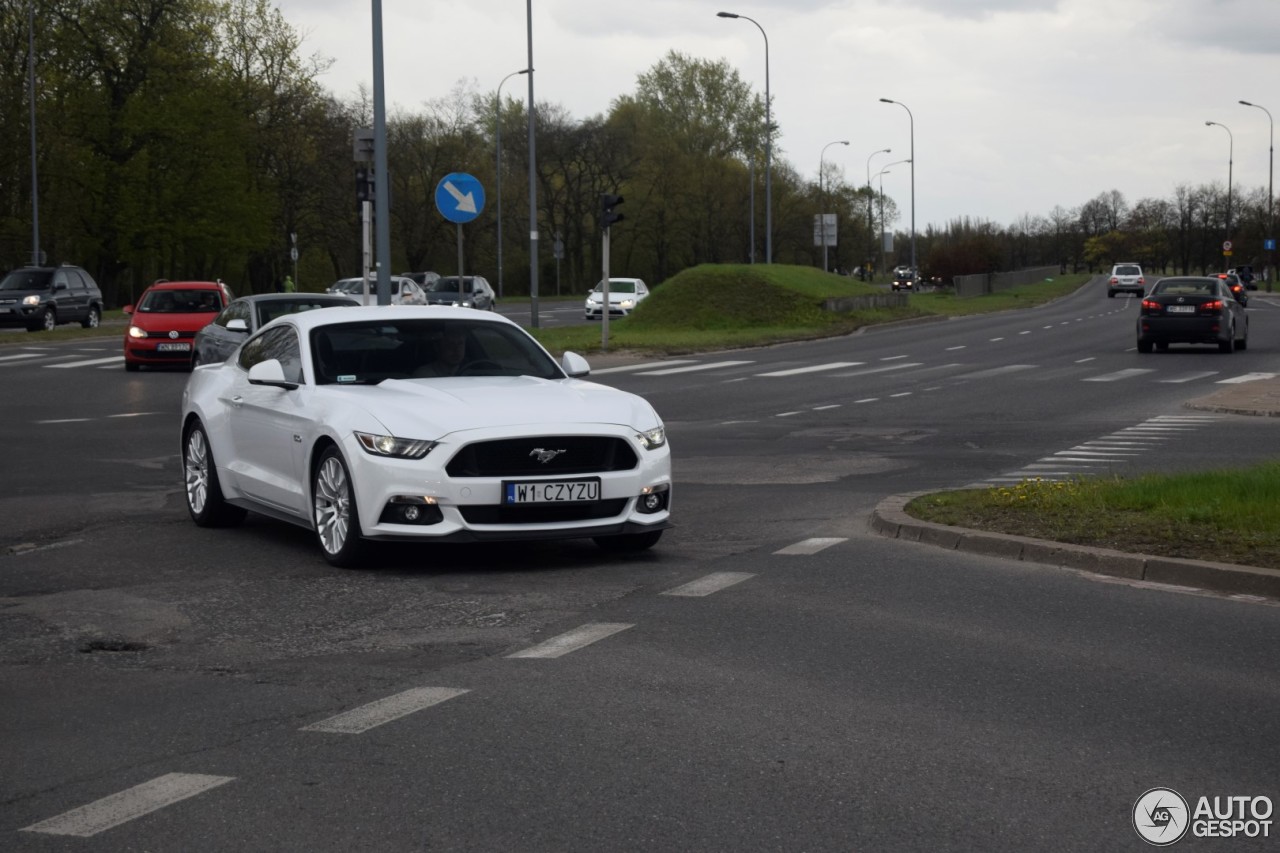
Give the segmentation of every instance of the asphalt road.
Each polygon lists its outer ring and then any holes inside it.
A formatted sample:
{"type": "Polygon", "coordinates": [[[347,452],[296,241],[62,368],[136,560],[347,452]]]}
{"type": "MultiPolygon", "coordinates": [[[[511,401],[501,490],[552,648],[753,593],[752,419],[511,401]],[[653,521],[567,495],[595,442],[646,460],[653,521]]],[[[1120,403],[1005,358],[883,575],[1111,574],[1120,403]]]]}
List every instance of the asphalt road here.
{"type": "MultiPolygon", "coordinates": [[[[870,331],[842,339],[666,360],[601,359],[595,379],[645,394],[666,418],[674,455],[676,528],[650,553],[617,558],[587,543],[384,548],[377,568],[341,572],[322,562],[306,532],[258,518],[235,530],[199,530],[181,504],[176,425],[183,372],[124,373],[112,342],[0,349],[0,438],[5,449],[0,568],[0,840],[10,850],[1016,850],[1145,849],[1132,825],[1134,801],[1151,787],[1169,786],[1188,798],[1264,795],[1280,801],[1276,655],[1280,611],[1274,603],[1129,583],[881,538],[867,531],[868,512],[887,494],[1051,475],[1219,467],[1273,456],[1274,422],[1186,410],[1181,403],[1257,373],[1280,373],[1280,301],[1254,299],[1250,350],[1226,356],[1201,347],[1143,356],[1133,351],[1134,302],[1089,289],[1043,309],[870,331]]],[[[1188,838],[1178,849],[1274,849],[1274,840],[1188,838]]]]}

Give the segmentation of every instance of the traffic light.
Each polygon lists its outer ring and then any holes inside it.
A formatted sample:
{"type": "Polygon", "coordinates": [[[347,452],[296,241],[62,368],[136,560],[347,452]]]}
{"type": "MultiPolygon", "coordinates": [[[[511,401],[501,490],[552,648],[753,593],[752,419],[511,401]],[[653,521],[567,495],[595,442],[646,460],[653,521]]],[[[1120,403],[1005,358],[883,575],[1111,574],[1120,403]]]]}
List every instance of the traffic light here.
{"type": "Polygon", "coordinates": [[[374,191],[375,187],[371,170],[364,167],[358,167],[356,170],[356,196],[358,207],[365,201],[374,201],[375,194],[374,191]]]}
{"type": "Polygon", "coordinates": [[[602,193],[600,197],[601,214],[600,219],[602,228],[607,229],[625,218],[623,214],[614,209],[625,201],[621,195],[602,193]]]}

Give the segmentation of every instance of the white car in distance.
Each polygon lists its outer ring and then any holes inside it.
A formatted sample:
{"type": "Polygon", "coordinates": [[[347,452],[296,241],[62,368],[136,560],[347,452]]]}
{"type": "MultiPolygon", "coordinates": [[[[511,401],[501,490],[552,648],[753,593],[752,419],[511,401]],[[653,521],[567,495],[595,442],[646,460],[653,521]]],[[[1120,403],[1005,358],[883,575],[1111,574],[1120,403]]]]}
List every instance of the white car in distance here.
{"type": "MultiPolygon", "coordinates": [[[[610,278],[608,283],[609,295],[609,316],[625,316],[631,313],[635,306],[650,294],[645,282],[637,278],[610,278]]],[[[586,319],[601,319],[604,300],[604,281],[592,288],[586,299],[584,309],[586,319]]]]}
{"type": "Polygon", "coordinates": [[[663,422],[648,402],[636,395],[584,380],[590,369],[585,359],[569,351],[559,363],[526,331],[500,315],[447,307],[338,307],[280,317],[249,338],[230,361],[195,368],[182,395],[181,447],[186,503],[193,522],[204,527],[238,524],[249,510],[313,530],[326,560],[341,567],[362,563],[370,540],[471,541],[590,538],[607,550],[641,550],[653,546],[670,523],[671,463],[663,422]]]}

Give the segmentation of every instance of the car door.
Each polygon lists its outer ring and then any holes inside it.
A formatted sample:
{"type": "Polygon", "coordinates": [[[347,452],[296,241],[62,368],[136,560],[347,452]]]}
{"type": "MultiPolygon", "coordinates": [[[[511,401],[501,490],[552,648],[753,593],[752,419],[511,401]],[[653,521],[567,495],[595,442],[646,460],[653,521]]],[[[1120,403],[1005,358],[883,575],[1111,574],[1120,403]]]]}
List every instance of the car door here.
{"type": "Polygon", "coordinates": [[[240,489],[246,496],[291,515],[307,518],[304,436],[310,436],[310,420],[305,410],[306,393],[297,331],[291,324],[275,326],[252,338],[241,347],[235,380],[229,385],[225,402],[228,411],[234,455],[231,466],[235,468],[240,489]],[[300,388],[291,390],[271,386],[253,385],[248,382],[248,369],[269,358],[281,361],[287,381],[299,383],[300,388]]]}
{"type": "Polygon", "coordinates": [[[79,320],[82,316],[77,307],[77,298],[72,284],[71,275],[72,271],[65,269],[56,269],[50,283],[51,287],[50,299],[53,304],[58,323],[64,323],[79,320]]]}

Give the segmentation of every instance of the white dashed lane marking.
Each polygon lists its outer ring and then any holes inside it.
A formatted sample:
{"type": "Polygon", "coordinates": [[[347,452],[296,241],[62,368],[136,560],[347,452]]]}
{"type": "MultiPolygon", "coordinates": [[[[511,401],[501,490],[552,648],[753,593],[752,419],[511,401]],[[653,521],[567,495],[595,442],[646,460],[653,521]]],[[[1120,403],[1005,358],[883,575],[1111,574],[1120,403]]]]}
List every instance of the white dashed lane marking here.
{"type": "Polygon", "coordinates": [[[232,781],[233,777],[177,773],[171,773],[25,828],[21,831],[81,837],[88,837],[232,781]]]}
{"type": "Polygon", "coordinates": [[[773,553],[777,555],[811,555],[834,545],[847,541],[847,538],[810,538],[788,546],[773,553]]]}
{"type": "Polygon", "coordinates": [[[681,597],[701,597],[706,596],[742,582],[756,576],[751,573],[729,572],[718,572],[661,593],[663,595],[681,597]]]}
{"type": "Polygon", "coordinates": [[[757,374],[756,375],[762,377],[785,377],[809,373],[826,371],[861,365],[865,362],[835,362],[822,364],[757,374]]]}
{"type": "Polygon", "coordinates": [[[467,693],[466,689],[439,687],[424,687],[411,689],[359,707],[300,729],[306,731],[345,734],[358,734],[413,713],[467,693]]]}
{"type": "Polygon", "coordinates": [[[510,658],[536,658],[541,659],[556,658],[580,649],[607,637],[633,627],[630,623],[588,623],[588,624],[529,648],[506,656],[510,658]]]}
{"type": "Polygon", "coordinates": [[[661,376],[729,367],[754,363],[749,361],[726,361],[706,363],[666,369],[641,371],[636,375],[655,376],[661,376]]]}
{"type": "Polygon", "coordinates": [[[672,360],[657,362],[648,362],[640,364],[627,365],[601,369],[591,371],[591,375],[595,375],[628,372],[639,371],[661,367],[668,367],[693,363],[693,360],[687,359],[680,360],[672,360]]]}
{"type": "Polygon", "coordinates": [[[111,364],[116,364],[124,361],[123,356],[113,356],[106,358],[101,358],[56,364],[43,365],[46,368],[54,368],[59,369],[111,364]]]}

